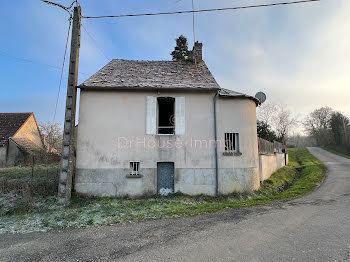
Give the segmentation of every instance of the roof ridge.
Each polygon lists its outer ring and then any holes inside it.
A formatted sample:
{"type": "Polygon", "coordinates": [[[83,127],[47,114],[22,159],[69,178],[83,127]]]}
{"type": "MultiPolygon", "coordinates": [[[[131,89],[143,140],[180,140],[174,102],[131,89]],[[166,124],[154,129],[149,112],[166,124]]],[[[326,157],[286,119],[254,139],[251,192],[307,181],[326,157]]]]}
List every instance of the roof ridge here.
{"type": "Polygon", "coordinates": [[[194,62],[188,61],[182,61],[166,60],[151,60],[135,59],[124,59],[114,58],[110,61],[124,61],[141,62],[164,62],[181,63],[190,63],[195,64],[194,62]]]}

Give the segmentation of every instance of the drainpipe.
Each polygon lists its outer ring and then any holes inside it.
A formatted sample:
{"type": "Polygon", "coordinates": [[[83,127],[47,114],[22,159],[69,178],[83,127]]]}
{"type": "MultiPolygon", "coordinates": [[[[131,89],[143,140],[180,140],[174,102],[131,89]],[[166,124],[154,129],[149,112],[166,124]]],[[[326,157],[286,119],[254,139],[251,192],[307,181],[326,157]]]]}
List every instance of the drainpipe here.
{"type": "Polygon", "coordinates": [[[214,138],[215,160],[215,177],[216,181],[215,190],[215,195],[218,196],[219,196],[219,186],[218,169],[218,158],[217,141],[217,126],[216,109],[216,102],[218,93],[217,91],[215,95],[213,98],[213,105],[214,111],[213,109],[214,127],[214,138]]]}

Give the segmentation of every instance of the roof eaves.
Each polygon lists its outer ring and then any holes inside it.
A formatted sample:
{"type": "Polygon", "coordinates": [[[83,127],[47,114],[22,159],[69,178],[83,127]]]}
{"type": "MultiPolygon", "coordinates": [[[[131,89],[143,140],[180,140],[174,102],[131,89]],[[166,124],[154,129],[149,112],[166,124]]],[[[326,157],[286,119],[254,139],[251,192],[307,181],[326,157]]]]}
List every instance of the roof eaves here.
{"type": "Polygon", "coordinates": [[[257,106],[261,104],[260,100],[255,97],[241,93],[230,90],[225,89],[221,88],[219,92],[219,96],[225,98],[244,98],[249,99],[255,102],[257,106]]]}
{"type": "Polygon", "coordinates": [[[164,87],[166,86],[158,87],[150,87],[130,86],[118,86],[114,87],[100,86],[89,86],[81,85],[77,87],[81,89],[82,90],[92,90],[97,91],[102,90],[100,91],[113,90],[119,90],[123,91],[140,90],[150,91],[167,90],[196,91],[215,91],[220,90],[220,87],[202,87],[204,88],[198,87],[164,87]]]}

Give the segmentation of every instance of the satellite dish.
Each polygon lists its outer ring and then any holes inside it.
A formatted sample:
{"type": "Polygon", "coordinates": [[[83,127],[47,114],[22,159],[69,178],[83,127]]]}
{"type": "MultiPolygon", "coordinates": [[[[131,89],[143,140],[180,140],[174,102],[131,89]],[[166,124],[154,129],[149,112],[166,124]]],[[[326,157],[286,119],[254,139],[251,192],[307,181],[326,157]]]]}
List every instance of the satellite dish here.
{"type": "Polygon", "coordinates": [[[266,94],[262,92],[258,92],[258,94],[257,92],[255,96],[260,102],[260,104],[264,103],[266,100],[266,94]]]}

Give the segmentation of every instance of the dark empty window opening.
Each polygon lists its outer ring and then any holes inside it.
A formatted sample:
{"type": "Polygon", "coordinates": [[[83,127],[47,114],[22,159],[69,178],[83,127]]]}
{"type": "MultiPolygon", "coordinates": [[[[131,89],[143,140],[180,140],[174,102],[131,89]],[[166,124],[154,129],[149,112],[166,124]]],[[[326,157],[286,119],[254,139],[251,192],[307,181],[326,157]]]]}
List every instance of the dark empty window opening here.
{"type": "Polygon", "coordinates": [[[174,134],[175,128],[175,122],[174,109],[175,99],[170,97],[160,97],[157,99],[158,103],[158,134],[174,134]]]}
{"type": "Polygon", "coordinates": [[[239,134],[237,133],[225,133],[225,152],[232,152],[236,153],[239,152],[239,134]]]}

